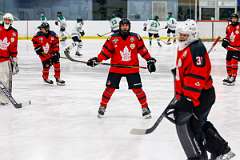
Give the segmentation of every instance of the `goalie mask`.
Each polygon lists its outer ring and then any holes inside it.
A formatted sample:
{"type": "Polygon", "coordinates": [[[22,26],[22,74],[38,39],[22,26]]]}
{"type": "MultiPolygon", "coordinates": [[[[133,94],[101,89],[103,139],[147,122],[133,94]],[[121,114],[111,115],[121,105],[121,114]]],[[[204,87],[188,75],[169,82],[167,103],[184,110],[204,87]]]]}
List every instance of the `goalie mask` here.
{"type": "Polygon", "coordinates": [[[10,13],[6,13],[5,15],[4,13],[3,20],[4,28],[6,29],[10,29],[9,28],[12,24],[14,19],[12,14],[10,13]]]}
{"type": "Polygon", "coordinates": [[[195,41],[199,39],[198,33],[197,26],[196,22],[193,20],[189,19],[185,21],[177,26],[177,29],[176,29],[178,37],[178,44],[179,50],[181,50],[185,48],[190,44],[195,41]]]}

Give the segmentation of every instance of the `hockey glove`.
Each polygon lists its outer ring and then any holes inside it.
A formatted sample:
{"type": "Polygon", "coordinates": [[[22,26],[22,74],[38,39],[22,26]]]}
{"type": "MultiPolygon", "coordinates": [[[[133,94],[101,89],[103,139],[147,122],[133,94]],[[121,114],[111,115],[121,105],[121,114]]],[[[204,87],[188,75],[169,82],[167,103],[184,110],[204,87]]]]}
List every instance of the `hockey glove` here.
{"type": "Polygon", "coordinates": [[[59,62],[60,54],[59,52],[56,52],[52,54],[52,58],[51,59],[53,63],[55,63],[59,62]]]}
{"type": "Polygon", "coordinates": [[[185,123],[192,117],[193,113],[194,106],[191,100],[190,100],[185,97],[181,97],[180,100],[177,100],[176,103],[171,106],[173,109],[174,107],[174,118],[175,122],[177,125],[181,125],[185,123]]]}
{"type": "Polygon", "coordinates": [[[83,31],[79,33],[82,35],[80,36],[84,36],[85,34],[85,32],[83,31]]]}
{"type": "Polygon", "coordinates": [[[87,65],[93,67],[94,67],[100,63],[97,62],[99,62],[97,57],[94,57],[92,58],[87,61],[87,65]]]}
{"type": "Polygon", "coordinates": [[[156,59],[155,58],[151,58],[147,60],[147,67],[149,72],[152,73],[150,72],[155,72],[156,70],[156,65],[155,67],[156,59]]]}
{"type": "Polygon", "coordinates": [[[55,21],[55,25],[58,25],[58,21],[55,21]]]}
{"type": "Polygon", "coordinates": [[[225,37],[222,42],[222,47],[227,48],[229,46],[229,42],[225,37]]]}
{"type": "Polygon", "coordinates": [[[13,75],[17,74],[19,71],[18,62],[17,64],[17,59],[18,58],[14,57],[11,59],[12,73],[13,75]]]}
{"type": "Polygon", "coordinates": [[[147,27],[145,27],[144,26],[143,31],[146,31],[147,29],[147,27]]]}

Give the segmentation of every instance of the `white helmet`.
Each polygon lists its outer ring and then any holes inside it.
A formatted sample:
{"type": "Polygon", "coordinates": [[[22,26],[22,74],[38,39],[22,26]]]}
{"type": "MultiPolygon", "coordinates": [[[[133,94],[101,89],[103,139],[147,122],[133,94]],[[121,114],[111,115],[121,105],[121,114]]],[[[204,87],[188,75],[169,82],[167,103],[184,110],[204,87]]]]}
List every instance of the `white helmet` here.
{"type": "Polygon", "coordinates": [[[8,29],[10,26],[10,24],[11,26],[14,20],[13,15],[10,13],[5,13],[3,17],[4,27],[6,29],[8,29]]]}
{"type": "Polygon", "coordinates": [[[182,23],[180,23],[177,27],[176,32],[177,30],[177,34],[181,34],[180,33],[189,35],[188,39],[187,40],[183,42],[179,42],[181,46],[179,47],[185,47],[187,46],[194,41],[195,41],[199,38],[198,33],[197,25],[195,21],[190,19],[188,19],[182,23]]]}

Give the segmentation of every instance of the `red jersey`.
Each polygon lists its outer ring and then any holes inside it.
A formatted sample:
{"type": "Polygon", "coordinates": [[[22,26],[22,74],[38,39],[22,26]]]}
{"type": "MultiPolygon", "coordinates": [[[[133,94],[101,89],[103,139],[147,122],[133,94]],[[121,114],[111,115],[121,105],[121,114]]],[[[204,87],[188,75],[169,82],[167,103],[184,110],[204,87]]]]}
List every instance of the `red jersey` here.
{"type": "Polygon", "coordinates": [[[4,24],[0,24],[0,62],[7,61],[11,58],[9,57],[16,57],[17,55],[18,35],[18,33],[16,29],[11,26],[6,30],[3,25],[4,24]]]}
{"type": "Polygon", "coordinates": [[[46,34],[42,33],[44,32],[39,31],[32,39],[33,45],[36,52],[39,56],[42,62],[43,61],[44,61],[50,58],[51,58],[53,53],[59,52],[59,39],[55,32],[51,31],[50,31],[46,34]]]}
{"type": "Polygon", "coordinates": [[[182,50],[178,50],[176,64],[176,81],[175,85],[176,93],[176,97],[179,98],[180,96],[184,96],[193,101],[194,106],[198,106],[200,104],[199,99],[202,90],[206,90],[212,87],[212,80],[210,75],[211,69],[211,65],[209,57],[205,47],[201,41],[197,40],[182,50]]]}
{"type": "MultiPolygon", "coordinates": [[[[225,37],[229,42],[230,46],[234,47],[235,48],[239,48],[240,50],[240,25],[239,23],[236,25],[229,24],[226,29],[226,37],[225,37]]],[[[231,47],[227,47],[227,50],[232,51],[236,51],[236,49],[231,49],[231,47]]]]}
{"type": "MultiPolygon", "coordinates": [[[[107,59],[111,58],[111,64],[125,65],[128,66],[139,66],[139,62],[138,55],[139,54],[146,60],[150,59],[151,57],[147,49],[144,44],[143,40],[142,39],[138,34],[132,33],[130,31],[130,35],[129,35],[126,40],[123,40],[119,33],[114,34],[106,40],[105,44],[104,44],[102,49],[98,56],[98,59],[100,62],[107,59]]],[[[139,72],[139,68],[123,68],[111,66],[109,72],[123,74],[128,74],[135,73],[139,72]]]]}

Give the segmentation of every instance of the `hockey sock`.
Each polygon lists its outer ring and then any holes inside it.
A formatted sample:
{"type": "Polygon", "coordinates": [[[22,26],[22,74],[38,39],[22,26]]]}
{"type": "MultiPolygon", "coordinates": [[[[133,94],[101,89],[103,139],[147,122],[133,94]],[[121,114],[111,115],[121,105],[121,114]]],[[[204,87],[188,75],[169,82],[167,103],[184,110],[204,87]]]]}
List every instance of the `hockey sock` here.
{"type": "Polygon", "coordinates": [[[49,75],[49,71],[50,67],[44,67],[42,71],[42,78],[46,80],[48,79],[49,75]]]}
{"type": "Polygon", "coordinates": [[[55,72],[54,76],[56,79],[60,79],[60,63],[58,62],[53,64],[54,68],[54,72],[55,72]]]}
{"type": "Polygon", "coordinates": [[[142,88],[133,88],[132,90],[135,94],[137,96],[138,100],[142,107],[143,108],[147,108],[148,106],[146,95],[142,88]]]}
{"type": "Polygon", "coordinates": [[[237,60],[233,58],[231,61],[232,69],[231,76],[235,78],[236,78],[238,70],[238,60],[237,60]]]}
{"type": "Polygon", "coordinates": [[[111,97],[115,90],[115,88],[106,87],[103,93],[101,103],[100,101],[100,105],[106,107],[111,97]]]}
{"type": "Polygon", "coordinates": [[[160,38],[158,38],[157,41],[158,45],[161,46],[160,42],[160,38]]]}
{"type": "Polygon", "coordinates": [[[152,43],[152,38],[149,38],[149,44],[151,47],[152,43]]]}
{"type": "Polygon", "coordinates": [[[231,60],[226,60],[226,68],[228,76],[230,77],[232,73],[232,67],[231,60]]]}

